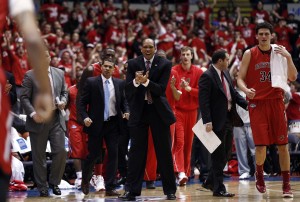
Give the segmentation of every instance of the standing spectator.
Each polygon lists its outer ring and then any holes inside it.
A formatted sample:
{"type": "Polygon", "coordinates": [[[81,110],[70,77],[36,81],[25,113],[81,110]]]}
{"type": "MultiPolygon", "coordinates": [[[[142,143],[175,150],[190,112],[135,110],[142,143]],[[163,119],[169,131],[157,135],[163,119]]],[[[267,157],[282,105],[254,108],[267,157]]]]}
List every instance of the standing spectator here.
{"type": "Polygon", "coordinates": [[[263,2],[262,1],[258,1],[256,5],[252,11],[251,10],[251,14],[252,22],[260,23],[266,21],[268,22],[270,19],[269,20],[269,15],[268,11],[264,10],[263,6],[264,6],[263,2]]]}
{"type": "Polygon", "coordinates": [[[290,54],[283,46],[271,46],[271,35],[273,32],[273,26],[266,22],[257,25],[256,30],[256,37],[258,41],[258,46],[252,48],[244,53],[238,78],[238,86],[246,95],[249,101],[249,107],[250,121],[253,134],[254,142],[256,146],[256,170],[255,174],[256,178],[256,187],[259,192],[264,193],[266,192],[266,187],[264,182],[263,169],[263,165],[266,158],[266,146],[260,146],[263,145],[267,145],[276,144],[278,149],[280,162],[281,172],[283,179],[283,184],[282,188],[283,192],[283,197],[294,197],[290,187],[290,157],[287,145],[288,141],[287,130],[287,124],[285,114],[285,108],[283,100],[284,93],[282,89],[272,87],[271,78],[271,68],[279,68],[282,69],[286,68],[287,78],[291,81],[296,80],[297,75],[297,71],[290,54]],[[272,67],[270,63],[275,61],[270,59],[271,55],[279,60],[284,62],[276,64],[272,67]]]}
{"type": "Polygon", "coordinates": [[[165,96],[165,90],[169,79],[171,68],[171,62],[155,55],[156,48],[155,43],[152,39],[146,38],[142,43],[142,47],[141,51],[143,55],[128,61],[126,80],[126,88],[125,90],[128,103],[131,110],[130,118],[128,123],[131,141],[131,147],[129,152],[128,169],[127,181],[125,187],[125,193],[119,199],[126,201],[133,200],[141,194],[144,170],[145,169],[148,139],[148,130],[151,129],[154,144],[158,162],[158,168],[160,172],[163,186],[163,190],[168,200],[176,200],[175,194],[176,190],[175,177],[173,170],[173,164],[171,150],[170,125],[175,122],[175,118],[165,96]]]}
{"type": "Polygon", "coordinates": [[[177,181],[180,186],[185,185],[190,175],[190,164],[192,145],[194,134],[192,130],[193,125],[196,123],[197,117],[199,104],[198,97],[198,82],[203,72],[201,69],[192,64],[194,53],[193,48],[185,46],[181,50],[181,64],[176,65],[172,69],[178,73],[178,77],[180,84],[180,88],[182,92],[181,99],[176,102],[176,120],[177,118],[173,149],[172,151],[174,163],[174,170],[178,175],[177,181]]]}
{"type": "Polygon", "coordinates": [[[210,28],[210,16],[213,12],[213,9],[217,2],[217,0],[214,0],[212,4],[211,5],[207,5],[206,1],[202,0],[199,0],[198,5],[199,10],[195,12],[194,15],[195,22],[198,26],[199,27],[203,27],[207,30],[211,29],[210,28]]]}
{"type": "MultiPolygon", "coordinates": [[[[30,139],[32,151],[34,178],[41,196],[45,197],[49,196],[48,190],[47,177],[46,148],[48,139],[50,141],[51,147],[52,159],[51,172],[49,178],[49,186],[55,195],[61,195],[61,192],[58,186],[60,184],[62,176],[64,172],[66,159],[65,142],[65,133],[66,129],[64,116],[59,110],[63,110],[67,102],[67,91],[62,70],[49,66],[48,71],[52,92],[53,101],[52,102],[53,116],[49,121],[45,121],[33,108],[33,104],[39,88],[34,81],[36,78],[33,71],[29,71],[25,74],[22,85],[21,98],[20,96],[21,102],[27,116],[26,127],[30,134],[30,139]],[[54,100],[57,96],[61,102],[55,104],[54,100]]],[[[48,64],[50,64],[50,56],[48,51],[46,51],[46,55],[48,58],[48,64]]]]}
{"type": "Polygon", "coordinates": [[[240,26],[237,22],[236,27],[237,25],[236,29],[240,31],[242,38],[244,38],[249,48],[255,45],[255,25],[250,23],[250,19],[248,17],[244,17],[243,16],[242,21],[240,26]]]}
{"type": "Polygon", "coordinates": [[[85,83],[84,87],[79,99],[79,106],[78,110],[84,122],[84,131],[89,135],[88,140],[88,150],[89,152],[86,158],[83,162],[82,173],[82,181],[81,188],[83,193],[87,195],[89,192],[89,182],[92,177],[92,171],[97,159],[101,158],[103,140],[105,140],[108,153],[108,158],[105,181],[106,196],[118,196],[119,194],[115,189],[116,186],[114,182],[117,169],[118,157],[118,137],[122,129],[123,117],[129,118],[129,110],[125,98],[124,92],[125,82],[119,79],[113,78],[112,77],[115,65],[114,61],[111,59],[104,59],[101,67],[102,71],[100,76],[88,78],[85,83]]]}
{"type": "Polygon", "coordinates": [[[55,0],[49,0],[48,3],[43,4],[41,7],[41,12],[44,14],[47,21],[47,22],[51,24],[52,23],[57,20],[60,10],[61,10],[64,8],[58,4],[55,3],[55,0]]]}
{"type": "Polygon", "coordinates": [[[236,103],[246,109],[247,107],[247,101],[238,94],[234,88],[228,71],[229,59],[229,55],[223,48],[214,52],[212,56],[212,64],[207,71],[205,71],[199,81],[199,101],[202,118],[207,132],[213,131],[221,141],[221,143],[211,155],[212,163],[208,177],[202,186],[213,191],[213,196],[220,197],[232,197],[236,194],[228,193],[223,183],[223,170],[231,154],[233,133],[232,135],[233,126],[240,126],[244,124],[236,111],[236,103]]]}

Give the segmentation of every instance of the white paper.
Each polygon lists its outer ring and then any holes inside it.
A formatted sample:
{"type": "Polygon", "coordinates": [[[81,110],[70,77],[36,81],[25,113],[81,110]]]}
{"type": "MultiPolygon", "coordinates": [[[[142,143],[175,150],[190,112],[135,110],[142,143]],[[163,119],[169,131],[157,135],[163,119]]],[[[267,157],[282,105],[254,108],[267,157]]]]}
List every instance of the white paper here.
{"type": "Polygon", "coordinates": [[[193,131],[199,139],[207,149],[210,153],[213,153],[215,150],[221,143],[220,139],[217,136],[213,131],[209,132],[206,132],[206,128],[201,118],[194,126],[192,129],[193,131]]]}

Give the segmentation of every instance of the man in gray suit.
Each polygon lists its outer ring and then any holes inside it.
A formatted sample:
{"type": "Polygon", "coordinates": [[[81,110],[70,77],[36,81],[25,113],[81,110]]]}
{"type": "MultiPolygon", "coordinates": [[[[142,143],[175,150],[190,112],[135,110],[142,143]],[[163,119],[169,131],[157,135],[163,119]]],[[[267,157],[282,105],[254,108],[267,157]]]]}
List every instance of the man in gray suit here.
{"type": "MultiPolygon", "coordinates": [[[[35,76],[33,71],[31,70],[26,73],[23,80],[21,94],[20,98],[22,106],[24,109],[27,116],[26,127],[30,134],[30,138],[32,150],[33,168],[35,181],[41,196],[45,197],[49,196],[48,190],[47,179],[46,148],[48,139],[50,141],[52,157],[51,172],[49,178],[49,186],[55,195],[61,195],[61,192],[57,185],[60,183],[65,167],[66,156],[65,145],[65,133],[66,129],[65,120],[60,110],[63,110],[67,102],[67,93],[64,76],[64,72],[62,70],[49,66],[48,70],[50,82],[52,90],[53,102],[53,111],[54,116],[49,120],[45,121],[35,110],[33,106],[33,102],[38,93],[39,89],[37,85],[35,76]],[[60,98],[60,102],[55,102],[55,98],[60,98]]],[[[50,63],[49,51],[45,51],[48,58],[48,62],[50,63]]]]}

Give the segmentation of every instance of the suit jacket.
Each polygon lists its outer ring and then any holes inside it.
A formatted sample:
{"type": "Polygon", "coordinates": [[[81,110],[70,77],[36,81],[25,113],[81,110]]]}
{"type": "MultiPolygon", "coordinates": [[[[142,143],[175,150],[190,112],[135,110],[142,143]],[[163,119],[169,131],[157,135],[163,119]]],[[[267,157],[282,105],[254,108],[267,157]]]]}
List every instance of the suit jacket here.
{"type": "MultiPolygon", "coordinates": [[[[94,122],[88,127],[84,127],[84,131],[90,135],[99,135],[102,129],[104,122],[104,109],[105,105],[103,83],[101,75],[96,77],[91,77],[86,80],[82,93],[79,99],[79,103],[77,113],[79,113],[83,120],[88,117],[94,122]]],[[[123,123],[122,118],[123,113],[129,113],[129,108],[125,98],[124,89],[125,83],[122,79],[112,78],[113,83],[115,91],[116,101],[116,105],[117,115],[119,119],[119,123],[120,131],[123,123]]]]}
{"type": "MultiPolygon", "coordinates": [[[[204,124],[212,122],[213,127],[214,131],[220,131],[224,126],[227,118],[228,110],[228,103],[226,95],[224,91],[222,83],[219,76],[217,72],[211,64],[208,70],[204,72],[199,81],[199,99],[200,109],[203,121],[204,124]]],[[[237,104],[246,110],[248,103],[235,89],[233,85],[228,71],[224,71],[224,75],[229,85],[232,101],[231,115],[234,126],[242,126],[243,123],[236,110],[236,104],[237,104]]]]}
{"type": "Polygon", "coordinates": [[[17,101],[16,87],[14,75],[9,72],[5,71],[6,77],[10,85],[11,83],[12,87],[10,91],[9,90],[9,94],[11,106],[13,106],[17,101]]]}
{"type": "Polygon", "coordinates": [[[125,90],[128,103],[131,110],[130,118],[128,122],[128,126],[135,126],[141,121],[145,100],[145,94],[148,89],[150,90],[153,102],[152,104],[154,105],[162,121],[166,124],[170,125],[175,122],[175,117],[165,95],[166,88],[169,78],[171,70],[172,65],[170,61],[161,57],[157,56],[154,57],[149,74],[149,79],[150,81],[147,87],[140,85],[137,87],[134,86],[133,81],[135,77],[135,71],[146,71],[145,63],[143,55],[128,61],[128,65],[126,79],[126,88],[125,90]]]}
{"type": "MultiPolygon", "coordinates": [[[[36,82],[35,76],[33,70],[29,70],[25,75],[22,84],[21,96],[20,97],[21,104],[23,107],[27,116],[26,125],[25,124],[26,129],[30,132],[39,132],[44,125],[44,123],[36,123],[30,116],[31,113],[35,111],[34,107],[33,106],[34,99],[38,93],[39,89],[36,82]]],[[[52,77],[54,93],[54,98],[58,96],[62,102],[63,100],[66,104],[67,103],[68,95],[64,77],[64,73],[63,71],[59,69],[54,67],[50,67],[50,72],[52,77]]],[[[65,119],[59,112],[60,120],[60,124],[64,131],[66,131],[65,119]]]]}

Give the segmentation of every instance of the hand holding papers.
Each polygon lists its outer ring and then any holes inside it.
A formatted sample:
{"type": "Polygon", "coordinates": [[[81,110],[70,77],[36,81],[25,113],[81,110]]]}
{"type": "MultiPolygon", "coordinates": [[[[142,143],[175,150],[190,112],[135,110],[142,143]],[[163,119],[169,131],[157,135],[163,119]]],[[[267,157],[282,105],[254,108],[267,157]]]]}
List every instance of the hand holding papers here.
{"type": "Polygon", "coordinates": [[[209,132],[206,132],[206,128],[201,118],[194,126],[192,129],[193,131],[199,139],[207,149],[210,153],[213,153],[214,151],[221,143],[220,139],[219,139],[213,131],[209,132]]]}

